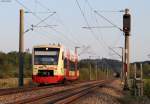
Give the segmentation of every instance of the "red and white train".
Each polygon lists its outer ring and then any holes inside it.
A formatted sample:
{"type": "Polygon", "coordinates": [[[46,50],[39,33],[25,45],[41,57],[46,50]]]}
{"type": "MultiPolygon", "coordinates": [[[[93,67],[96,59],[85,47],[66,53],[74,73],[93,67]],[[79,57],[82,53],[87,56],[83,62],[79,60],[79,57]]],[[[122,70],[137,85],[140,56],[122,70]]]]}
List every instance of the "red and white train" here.
{"type": "Polygon", "coordinates": [[[76,49],[74,54],[72,54],[68,51],[70,50],[65,50],[63,46],[61,45],[38,45],[40,46],[35,46],[33,49],[32,59],[33,67],[33,73],[32,78],[33,82],[35,82],[41,84],[48,84],[64,82],[64,80],[66,80],[73,81],[78,79],[79,75],[79,71],[77,66],[78,60],[77,53],[76,49]]]}

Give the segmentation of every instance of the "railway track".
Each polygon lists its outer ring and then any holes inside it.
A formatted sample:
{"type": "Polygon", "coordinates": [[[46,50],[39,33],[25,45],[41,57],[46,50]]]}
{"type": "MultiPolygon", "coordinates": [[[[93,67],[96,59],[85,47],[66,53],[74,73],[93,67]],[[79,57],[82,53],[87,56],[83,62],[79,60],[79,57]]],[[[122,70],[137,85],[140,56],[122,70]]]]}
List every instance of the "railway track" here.
{"type": "MultiPolygon", "coordinates": [[[[18,93],[29,92],[30,91],[44,89],[55,87],[64,86],[69,85],[70,83],[61,84],[62,83],[58,84],[44,86],[39,87],[37,86],[33,87],[29,87],[17,88],[10,88],[4,89],[0,89],[0,96],[13,94],[18,93]]],[[[71,83],[72,84],[82,83],[86,81],[77,81],[79,82],[75,82],[71,83]]]]}
{"type": "Polygon", "coordinates": [[[36,87],[38,86],[34,87],[30,87],[18,88],[10,88],[4,89],[0,89],[0,96],[8,95],[18,93],[22,93],[31,91],[36,90],[45,89],[49,88],[62,86],[64,84],[60,84],[58,85],[54,85],[48,86],[36,87]]]}
{"type": "Polygon", "coordinates": [[[69,103],[82,96],[89,93],[90,92],[94,89],[100,87],[98,86],[102,86],[107,82],[109,81],[94,81],[83,85],[77,85],[71,88],[66,89],[61,91],[49,92],[45,94],[33,97],[27,98],[28,99],[19,100],[14,102],[8,103],[11,104],[65,104],[69,103]]]}

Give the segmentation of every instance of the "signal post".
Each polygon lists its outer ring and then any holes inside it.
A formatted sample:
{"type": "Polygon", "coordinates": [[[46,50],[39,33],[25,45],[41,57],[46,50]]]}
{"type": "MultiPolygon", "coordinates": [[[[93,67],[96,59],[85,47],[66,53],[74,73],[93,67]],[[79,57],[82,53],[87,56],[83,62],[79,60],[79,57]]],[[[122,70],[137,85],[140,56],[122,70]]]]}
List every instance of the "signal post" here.
{"type": "Polygon", "coordinates": [[[125,9],[125,14],[123,16],[123,31],[125,35],[125,48],[124,57],[125,55],[124,60],[124,88],[122,89],[127,90],[129,90],[129,85],[128,84],[130,72],[130,66],[129,57],[130,53],[129,55],[130,51],[129,46],[129,39],[131,27],[131,15],[129,13],[129,9],[125,9]]]}

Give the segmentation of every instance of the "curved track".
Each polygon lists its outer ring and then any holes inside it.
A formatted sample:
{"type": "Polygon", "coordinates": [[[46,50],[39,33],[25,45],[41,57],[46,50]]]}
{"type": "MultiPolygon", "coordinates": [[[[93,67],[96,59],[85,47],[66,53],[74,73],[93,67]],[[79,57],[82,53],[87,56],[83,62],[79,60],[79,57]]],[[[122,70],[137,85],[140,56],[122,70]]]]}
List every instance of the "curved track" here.
{"type": "Polygon", "coordinates": [[[64,85],[63,84],[59,84],[57,85],[43,86],[39,87],[35,86],[37,87],[31,87],[17,88],[10,88],[4,89],[0,89],[0,96],[13,94],[17,93],[21,93],[30,91],[43,89],[55,87],[60,86],[64,85]]]}
{"type": "Polygon", "coordinates": [[[100,87],[98,86],[102,86],[106,83],[108,83],[108,81],[94,81],[90,82],[86,82],[88,83],[83,85],[78,84],[75,86],[71,88],[66,89],[61,91],[57,91],[53,92],[54,93],[49,92],[45,94],[41,95],[31,98],[29,98],[13,102],[10,104],[55,104],[53,103],[60,104],[65,104],[69,103],[74,100],[86,94],[87,94],[94,89],[100,87]]]}

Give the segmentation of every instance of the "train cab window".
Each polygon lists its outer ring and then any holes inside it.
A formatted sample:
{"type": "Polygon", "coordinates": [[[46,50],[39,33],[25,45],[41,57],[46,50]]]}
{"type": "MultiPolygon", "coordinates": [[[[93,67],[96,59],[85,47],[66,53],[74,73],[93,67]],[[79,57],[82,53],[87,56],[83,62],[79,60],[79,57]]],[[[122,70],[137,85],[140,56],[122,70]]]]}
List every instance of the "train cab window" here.
{"type": "Polygon", "coordinates": [[[65,58],[64,61],[64,68],[67,68],[67,58],[65,58]]]}
{"type": "Polygon", "coordinates": [[[60,50],[59,48],[47,48],[49,49],[45,48],[34,48],[34,64],[37,65],[58,65],[59,58],[59,54],[60,50]]]}

